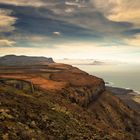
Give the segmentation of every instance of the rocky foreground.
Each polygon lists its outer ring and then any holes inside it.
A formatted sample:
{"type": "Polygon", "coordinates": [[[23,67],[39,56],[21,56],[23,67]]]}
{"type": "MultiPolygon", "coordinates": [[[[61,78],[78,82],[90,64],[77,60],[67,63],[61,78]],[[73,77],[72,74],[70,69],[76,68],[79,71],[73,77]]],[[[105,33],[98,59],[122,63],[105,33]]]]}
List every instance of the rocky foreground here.
{"type": "Polygon", "coordinates": [[[70,140],[118,140],[135,140],[140,138],[140,117],[139,113],[133,110],[112,93],[106,89],[104,81],[101,79],[90,75],[76,68],[69,65],[61,64],[52,63],[45,65],[19,66],[1,66],[0,69],[0,139],[7,140],[16,140],[20,139],[27,140],[70,140]]]}

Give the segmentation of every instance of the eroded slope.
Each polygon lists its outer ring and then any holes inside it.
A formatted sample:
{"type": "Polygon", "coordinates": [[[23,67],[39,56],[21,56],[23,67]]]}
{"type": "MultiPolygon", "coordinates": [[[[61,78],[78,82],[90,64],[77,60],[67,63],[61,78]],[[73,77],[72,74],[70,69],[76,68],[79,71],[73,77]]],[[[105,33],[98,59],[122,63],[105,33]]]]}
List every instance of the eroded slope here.
{"type": "Polygon", "coordinates": [[[44,140],[48,139],[53,140],[64,139],[81,140],[85,139],[90,140],[98,139],[119,140],[132,140],[139,139],[140,125],[140,118],[139,114],[123,104],[121,100],[114,96],[105,89],[104,81],[101,79],[90,75],[78,69],[68,65],[60,64],[50,64],[48,65],[20,67],[0,67],[0,132],[1,139],[39,139],[44,140]]]}

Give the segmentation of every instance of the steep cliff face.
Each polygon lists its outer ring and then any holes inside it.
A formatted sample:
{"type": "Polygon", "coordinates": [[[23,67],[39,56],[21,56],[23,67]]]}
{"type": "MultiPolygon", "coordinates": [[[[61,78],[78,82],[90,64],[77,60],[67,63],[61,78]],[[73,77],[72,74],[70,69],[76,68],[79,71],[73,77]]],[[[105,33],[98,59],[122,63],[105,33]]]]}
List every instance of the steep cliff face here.
{"type": "Polygon", "coordinates": [[[20,72],[18,67],[12,67],[12,71],[4,70],[0,69],[0,135],[0,139],[4,139],[9,138],[10,140],[17,139],[37,139],[47,140],[45,139],[55,140],[59,139],[62,140],[66,139],[77,140],[81,140],[85,139],[90,140],[132,140],[139,139],[140,135],[140,115],[136,112],[131,109],[123,103],[120,99],[116,97],[111,93],[106,90],[104,82],[102,79],[92,76],[76,68],[69,65],[59,64],[50,64],[46,66],[33,66],[36,71],[31,73],[30,72],[32,66],[26,66],[26,71],[20,68],[20,72]]]}
{"type": "Polygon", "coordinates": [[[99,78],[92,76],[84,72],[79,70],[79,69],[73,67],[69,67],[69,69],[63,70],[64,71],[54,73],[50,75],[51,80],[62,82],[66,82],[67,83],[67,87],[62,90],[62,94],[66,97],[70,99],[73,103],[76,103],[80,105],[81,106],[85,107],[93,101],[104,91],[105,91],[105,85],[103,80],[99,78]]]}
{"type": "Polygon", "coordinates": [[[28,93],[34,93],[34,89],[35,91],[33,83],[29,81],[23,80],[14,79],[6,78],[0,78],[0,84],[1,84],[13,87],[16,89],[21,90],[28,93]]]}
{"type": "Polygon", "coordinates": [[[83,107],[87,107],[91,102],[96,100],[105,89],[103,84],[99,85],[98,87],[90,87],[86,86],[80,87],[69,87],[66,89],[62,90],[62,93],[61,94],[65,97],[69,99],[72,103],[75,103],[83,107]]]}

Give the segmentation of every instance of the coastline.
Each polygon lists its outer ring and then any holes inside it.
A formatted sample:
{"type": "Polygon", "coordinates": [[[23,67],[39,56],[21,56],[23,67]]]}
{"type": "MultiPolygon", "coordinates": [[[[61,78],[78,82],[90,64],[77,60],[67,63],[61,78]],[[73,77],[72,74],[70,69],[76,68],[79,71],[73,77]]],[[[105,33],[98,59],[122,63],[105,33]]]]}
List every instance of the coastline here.
{"type": "Polygon", "coordinates": [[[122,88],[113,86],[106,85],[106,89],[111,92],[116,96],[120,98],[125,104],[134,110],[140,113],[140,96],[139,92],[137,92],[131,89],[126,88],[122,88]]]}
{"type": "Polygon", "coordinates": [[[94,76],[100,77],[100,78],[104,79],[105,82],[109,82],[109,86],[118,87],[128,89],[133,89],[133,91],[139,94],[140,94],[140,87],[139,82],[140,84],[140,78],[137,76],[140,75],[140,65],[123,64],[117,64],[119,65],[114,64],[116,65],[72,65],[76,67],[77,67],[82,70],[85,71],[90,74],[94,76]],[[137,70],[132,68],[137,67],[137,70]]]}
{"type": "Polygon", "coordinates": [[[113,82],[105,82],[105,86],[108,87],[116,89],[119,89],[125,91],[130,94],[139,95],[140,95],[140,91],[135,90],[130,88],[124,87],[122,87],[118,86],[120,87],[116,86],[113,82]]]}

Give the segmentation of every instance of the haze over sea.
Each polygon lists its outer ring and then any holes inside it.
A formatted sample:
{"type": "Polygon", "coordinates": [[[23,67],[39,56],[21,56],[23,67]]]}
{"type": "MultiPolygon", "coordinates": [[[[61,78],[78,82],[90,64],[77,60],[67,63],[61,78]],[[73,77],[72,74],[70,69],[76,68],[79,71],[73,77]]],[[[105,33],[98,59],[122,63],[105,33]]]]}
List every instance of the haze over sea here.
{"type": "Polygon", "coordinates": [[[112,83],[112,86],[127,88],[129,88],[139,92],[140,94],[140,64],[114,64],[110,65],[73,65],[89,73],[90,74],[104,79],[104,81],[112,83]]]}

